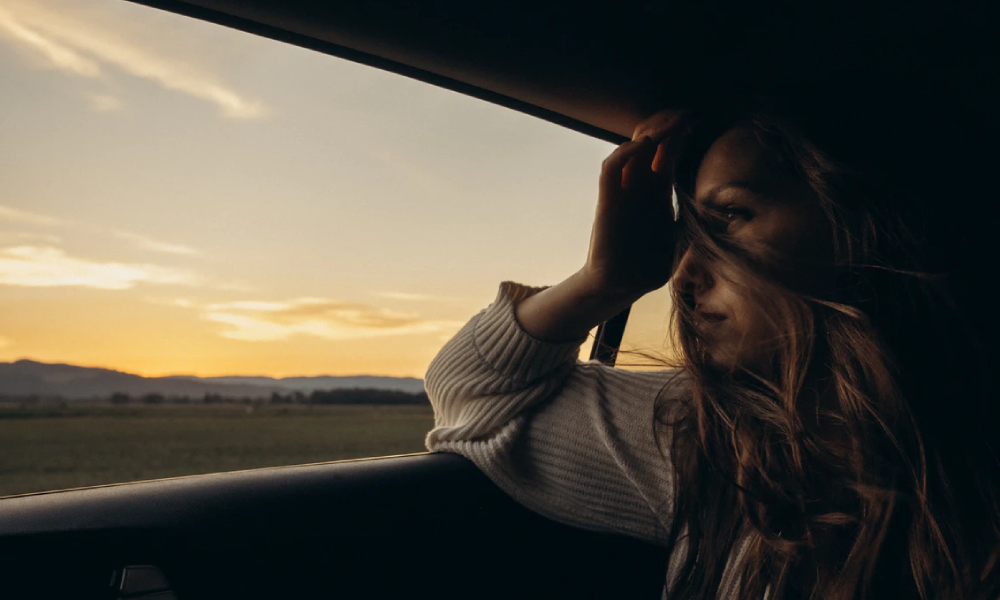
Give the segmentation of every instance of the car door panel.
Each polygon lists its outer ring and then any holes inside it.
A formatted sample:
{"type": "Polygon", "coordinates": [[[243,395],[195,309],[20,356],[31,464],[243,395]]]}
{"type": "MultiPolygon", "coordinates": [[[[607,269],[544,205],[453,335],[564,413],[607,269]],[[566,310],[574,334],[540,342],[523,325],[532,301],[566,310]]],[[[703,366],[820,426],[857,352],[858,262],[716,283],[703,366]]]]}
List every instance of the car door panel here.
{"type": "Polygon", "coordinates": [[[573,529],[535,515],[511,501],[466,459],[453,455],[431,454],[207,475],[10,498],[0,502],[0,551],[7,598],[52,597],[119,598],[123,567],[150,566],[161,570],[173,595],[182,599],[319,597],[330,598],[554,598],[659,597],[666,558],[662,550],[634,540],[573,529]]]}

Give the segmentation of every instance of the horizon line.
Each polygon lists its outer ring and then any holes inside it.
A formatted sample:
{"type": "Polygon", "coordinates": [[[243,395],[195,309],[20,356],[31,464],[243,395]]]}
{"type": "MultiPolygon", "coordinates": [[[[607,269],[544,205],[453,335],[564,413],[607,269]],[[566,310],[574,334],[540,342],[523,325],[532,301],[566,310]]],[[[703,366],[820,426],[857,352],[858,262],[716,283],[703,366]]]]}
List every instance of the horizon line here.
{"type": "Polygon", "coordinates": [[[344,378],[349,377],[373,377],[399,379],[414,379],[423,380],[423,376],[405,375],[392,375],[364,373],[341,375],[322,374],[316,375],[272,375],[250,374],[202,375],[196,375],[189,373],[179,373],[155,375],[129,371],[118,368],[104,366],[84,365],[69,362],[59,361],[53,362],[26,357],[22,357],[11,360],[1,360],[0,364],[13,364],[17,362],[30,362],[47,365],[58,365],[82,368],[107,370],[125,374],[138,376],[149,379],[155,378],[186,377],[201,379],[230,377],[253,378],[263,378],[279,380],[284,379],[330,377],[344,378]]]}

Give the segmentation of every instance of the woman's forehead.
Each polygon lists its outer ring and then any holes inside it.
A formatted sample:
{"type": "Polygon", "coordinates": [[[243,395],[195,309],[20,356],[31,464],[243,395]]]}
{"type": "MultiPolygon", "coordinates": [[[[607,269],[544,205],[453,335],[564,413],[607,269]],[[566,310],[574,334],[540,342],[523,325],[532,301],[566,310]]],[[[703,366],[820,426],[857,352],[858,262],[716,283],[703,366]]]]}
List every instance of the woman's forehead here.
{"type": "Polygon", "coordinates": [[[698,169],[695,184],[695,200],[701,202],[713,191],[737,184],[763,186],[774,179],[773,157],[769,157],[767,150],[762,145],[753,130],[747,127],[737,127],[728,130],[713,143],[703,158],[698,169]]]}

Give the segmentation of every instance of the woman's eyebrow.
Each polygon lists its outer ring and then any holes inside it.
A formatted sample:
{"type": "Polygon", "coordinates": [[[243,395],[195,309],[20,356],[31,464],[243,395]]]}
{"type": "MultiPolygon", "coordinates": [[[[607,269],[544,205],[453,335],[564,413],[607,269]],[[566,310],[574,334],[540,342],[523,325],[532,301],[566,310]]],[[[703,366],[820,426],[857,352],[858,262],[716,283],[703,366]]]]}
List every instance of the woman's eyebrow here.
{"type": "Polygon", "coordinates": [[[713,204],[717,201],[717,197],[725,190],[733,188],[742,189],[756,194],[760,192],[760,185],[751,182],[743,181],[730,181],[716,186],[711,189],[700,199],[696,199],[696,203],[701,204],[713,204]]]}

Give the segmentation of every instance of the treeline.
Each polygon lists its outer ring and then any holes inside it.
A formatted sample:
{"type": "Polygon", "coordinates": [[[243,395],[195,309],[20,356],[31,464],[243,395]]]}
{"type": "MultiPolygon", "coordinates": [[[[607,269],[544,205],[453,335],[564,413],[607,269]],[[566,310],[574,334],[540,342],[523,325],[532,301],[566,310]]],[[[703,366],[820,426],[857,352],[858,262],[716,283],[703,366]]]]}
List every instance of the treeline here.
{"type": "MultiPolygon", "coordinates": [[[[263,404],[286,405],[423,405],[430,404],[425,392],[413,393],[391,390],[359,388],[346,388],[305,393],[301,392],[290,392],[285,394],[274,392],[268,397],[236,397],[210,393],[195,397],[157,394],[131,395],[123,393],[115,393],[108,397],[87,399],[83,402],[107,402],[117,405],[201,404],[238,404],[259,405],[263,404]]],[[[0,402],[24,404],[57,404],[64,405],[79,401],[69,400],[56,396],[29,395],[25,396],[0,396],[0,402]]]]}
{"type": "Polygon", "coordinates": [[[286,395],[275,393],[270,398],[271,404],[290,404],[295,403],[331,405],[336,404],[389,404],[393,405],[420,404],[430,404],[425,392],[416,393],[388,390],[357,388],[348,388],[324,391],[314,391],[307,395],[300,392],[286,395]]]}

